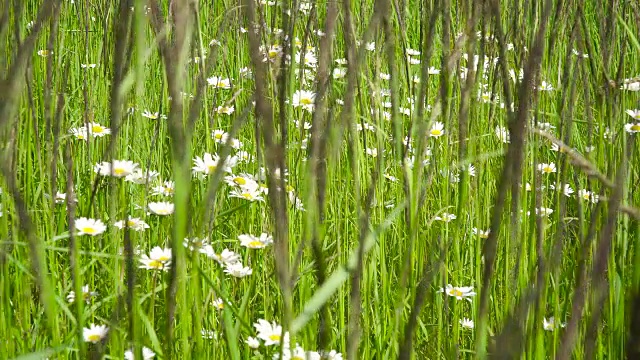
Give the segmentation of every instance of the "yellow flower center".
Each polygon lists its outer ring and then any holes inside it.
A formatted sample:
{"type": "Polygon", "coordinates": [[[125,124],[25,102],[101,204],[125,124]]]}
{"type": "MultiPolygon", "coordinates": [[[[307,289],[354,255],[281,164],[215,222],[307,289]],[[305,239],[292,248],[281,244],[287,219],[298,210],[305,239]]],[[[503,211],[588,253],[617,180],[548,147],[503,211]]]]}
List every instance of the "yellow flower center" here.
{"type": "Polygon", "coordinates": [[[430,132],[431,135],[434,136],[438,136],[442,135],[442,131],[438,129],[432,129],[430,132]]]}
{"type": "Polygon", "coordinates": [[[161,261],[157,260],[151,260],[150,262],[149,260],[148,266],[152,268],[156,268],[158,269],[163,267],[163,263],[161,261]]]}
{"type": "Polygon", "coordinates": [[[274,50],[270,50],[268,53],[268,57],[271,59],[275,58],[277,56],[278,52],[274,50]]]}
{"type": "Polygon", "coordinates": [[[254,198],[252,194],[247,192],[245,192],[241,194],[242,197],[246,199],[250,200],[254,198]]]}
{"type": "Polygon", "coordinates": [[[271,334],[273,335],[269,335],[269,339],[273,341],[279,341],[281,338],[282,337],[278,334],[271,334]]]}
{"type": "Polygon", "coordinates": [[[217,167],[217,165],[208,165],[208,172],[211,173],[215,171],[217,167]]]}
{"type": "Polygon", "coordinates": [[[217,84],[217,87],[225,87],[228,85],[225,82],[221,81],[220,80],[217,84]]]}
{"type": "Polygon", "coordinates": [[[309,98],[301,98],[300,101],[301,104],[305,105],[309,105],[313,103],[313,101],[309,98]]]}
{"type": "Polygon", "coordinates": [[[87,339],[91,342],[96,342],[100,340],[101,338],[101,336],[97,334],[92,334],[87,337],[87,339]]]}
{"type": "Polygon", "coordinates": [[[488,237],[488,233],[480,233],[479,237],[485,239],[489,238],[488,237]]]}
{"type": "Polygon", "coordinates": [[[259,241],[252,241],[247,245],[250,247],[262,247],[263,245],[263,243],[259,241]]]}
{"type": "Polygon", "coordinates": [[[290,185],[286,185],[285,189],[287,193],[288,192],[294,191],[294,188],[290,185]]]}
{"type": "Polygon", "coordinates": [[[95,133],[102,133],[104,130],[102,126],[97,125],[93,125],[92,128],[92,132],[95,133]]]}
{"type": "Polygon", "coordinates": [[[169,260],[170,259],[169,257],[165,255],[161,255],[157,260],[163,262],[165,262],[169,260]]]}
{"type": "Polygon", "coordinates": [[[120,176],[124,174],[125,172],[126,171],[122,168],[116,168],[113,170],[114,174],[115,175],[120,176]]]}
{"type": "Polygon", "coordinates": [[[630,129],[633,131],[640,132],[640,124],[635,124],[630,127],[630,129]]]}
{"type": "Polygon", "coordinates": [[[548,173],[550,173],[554,170],[551,167],[547,166],[546,166],[542,168],[543,172],[548,173]]]}
{"type": "Polygon", "coordinates": [[[89,234],[93,234],[96,233],[96,229],[91,227],[84,227],[83,229],[82,227],[82,232],[89,234]]]}
{"type": "Polygon", "coordinates": [[[218,140],[222,139],[222,135],[221,133],[217,133],[214,135],[215,139],[219,139],[218,140]]]}
{"type": "Polygon", "coordinates": [[[137,225],[137,222],[133,220],[128,220],[127,224],[129,227],[133,227],[137,225]]]}
{"type": "Polygon", "coordinates": [[[452,296],[458,297],[462,297],[463,295],[463,294],[460,290],[456,289],[451,289],[449,293],[452,296]]]}
{"type": "Polygon", "coordinates": [[[244,185],[248,182],[242,177],[237,177],[233,179],[234,183],[238,185],[244,185]]]}

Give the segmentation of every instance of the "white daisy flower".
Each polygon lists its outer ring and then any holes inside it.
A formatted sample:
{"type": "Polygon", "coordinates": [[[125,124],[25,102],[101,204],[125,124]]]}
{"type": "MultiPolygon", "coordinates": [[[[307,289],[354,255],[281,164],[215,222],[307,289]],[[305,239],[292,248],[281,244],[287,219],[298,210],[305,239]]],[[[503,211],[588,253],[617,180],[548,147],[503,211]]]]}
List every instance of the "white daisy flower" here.
{"type": "Polygon", "coordinates": [[[104,325],[96,325],[92,323],[89,328],[83,328],[83,337],[86,342],[97,343],[103,339],[107,335],[108,327],[104,325]]]}
{"type": "Polygon", "coordinates": [[[150,255],[143,254],[139,260],[141,264],[140,268],[144,269],[153,270],[160,270],[167,271],[171,264],[172,254],[171,249],[167,248],[161,248],[157,246],[151,250],[150,255]]]}
{"type": "Polygon", "coordinates": [[[465,299],[466,300],[471,301],[471,297],[475,296],[477,294],[473,291],[473,287],[454,287],[450,284],[448,284],[445,289],[441,288],[438,292],[445,292],[446,294],[459,300],[465,299]]]}
{"type": "Polygon", "coordinates": [[[240,240],[242,246],[252,249],[261,249],[266,247],[273,243],[273,237],[266,233],[262,233],[259,237],[249,234],[243,234],[238,236],[238,240],[240,240]]]}
{"type": "Polygon", "coordinates": [[[74,225],[78,232],[78,236],[84,235],[88,235],[95,236],[101,234],[106,230],[106,226],[101,220],[82,217],[75,220],[74,225]]]}
{"type": "Polygon", "coordinates": [[[153,214],[160,215],[169,215],[174,213],[175,207],[173,203],[169,202],[152,202],[148,204],[149,211],[153,213],[153,214]]]}
{"type": "Polygon", "coordinates": [[[241,278],[252,274],[252,269],[248,267],[244,267],[242,263],[238,262],[231,264],[227,264],[224,270],[224,272],[231,275],[235,277],[241,278]]]}

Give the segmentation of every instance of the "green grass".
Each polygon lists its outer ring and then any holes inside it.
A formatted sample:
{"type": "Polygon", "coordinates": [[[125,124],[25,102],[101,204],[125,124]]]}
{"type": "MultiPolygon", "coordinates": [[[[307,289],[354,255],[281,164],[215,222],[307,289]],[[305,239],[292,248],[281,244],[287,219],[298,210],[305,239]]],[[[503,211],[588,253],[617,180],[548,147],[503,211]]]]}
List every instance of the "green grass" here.
{"type": "Polygon", "coordinates": [[[0,5],[0,50],[0,128],[3,187],[0,229],[0,359],[122,359],[125,350],[149,348],[160,358],[291,359],[279,344],[250,348],[245,341],[257,334],[254,324],[260,319],[278,323],[306,351],[338,351],[347,359],[560,358],[617,359],[637,355],[635,341],[640,269],[638,252],[638,145],[624,125],[636,122],[625,111],[639,108],[639,92],[620,89],[624,82],[640,74],[639,7],[631,1],[613,5],[593,1],[545,10],[545,2],[502,4],[494,12],[490,3],[434,1],[316,3],[314,7],[284,15],[283,4],[259,6],[254,16],[265,20],[252,45],[283,46],[287,25],[298,40],[291,62],[263,61],[264,55],[252,52],[247,2],[214,1],[187,8],[181,21],[179,4],[169,14],[169,1],[160,1],[161,18],[155,23],[143,0],[111,4],[64,1],[58,13],[37,1],[0,5]],[[232,197],[221,165],[205,177],[192,171],[194,159],[208,153],[228,157],[242,152],[251,158],[232,167],[233,174],[251,174],[260,185],[264,202],[232,197]],[[233,250],[253,274],[234,278],[214,259],[183,245],[183,238],[208,238],[212,251],[233,250]],[[131,159],[141,170],[159,173],[147,185],[95,173],[95,163],[131,159]],[[173,250],[169,271],[141,269],[140,257],[156,246],[173,250]],[[108,228],[98,236],[78,235],[72,222],[82,217],[100,219],[108,228]],[[78,140],[69,130],[94,121],[111,130],[109,135],[78,140]],[[261,250],[241,247],[239,234],[272,234],[274,242],[261,250]],[[316,91],[314,112],[293,105],[296,90],[316,91]],[[107,336],[96,343],[86,342],[82,330],[92,324],[108,326],[107,336]],[[470,301],[458,300],[439,291],[448,285],[472,287],[470,301]],[[175,214],[163,216],[147,212],[149,202],[174,202],[175,214]],[[143,231],[116,228],[115,221],[141,217],[149,226],[143,231]],[[237,149],[214,140],[212,131],[225,130],[242,143],[237,149]],[[302,43],[314,50],[318,66],[298,64],[302,43]],[[87,301],[67,302],[69,291],[81,292],[84,284],[97,293],[87,301]],[[531,88],[503,75],[504,69],[533,75],[531,88]],[[316,33],[332,21],[330,7],[338,7],[333,40],[316,33]],[[54,203],[55,192],[64,193],[73,187],[78,202],[54,203]],[[231,78],[230,90],[208,86],[206,77],[231,78]],[[471,82],[462,76],[476,54],[482,59],[471,82]],[[172,195],[153,194],[162,181],[176,181],[172,195]],[[420,50],[422,64],[409,64],[406,48],[420,50]],[[511,128],[511,144],[504,143],[496,134],[496,128],[511,128]],[[343,67],[347,74],[319,84],[322,73],[330,74],[343,67]],[[40,10],[47,15],[37,36],[30,40],[40,10]],[[553,151],[551,139],[559,140],[575,151],[553,151]],[[598,203],[580,198],[580,189],[600,195],[598,203]],[[541,163],[553,163],[557,170],[547,174],[536,169],[541,163]],[[283,183],[275,173],[281,163],[288,169],[283,183]],[[231,115],[216,112],[222,105],[235,107],[231,115]],[[473,330],[460,325],[463,317],[475,321],[473,330]],[[551,316],[556,320],[552,332],[542,326],[551,316]],[[539,207],[554,209],[548,216],[536,216],[539,207]],[[568,197],[558,190],[564,183],[574,190],[568,197]],[[537,89],[543,81],[554,86],[550,92],[537,89]],[[326,85],[324,103],[318,102],[320,89],[326,85]],[[157,120],[144,117],[143,112],[159,113],[157,120]],[[487,36],[460,40],[479,31],[487,36]],[[493,231],[487,239],[473,230],[493,231]],[[338,65],[338,58],[349,58],[350,65],[338,65]],[[362,46],[348,46],[352,35],[362,46]],[[333,46],[324,64],[325,45],[333,46]],[[440,122],[443,134],[430,132],[440,122]],[[365,39],[376,42],[369,52],[365,39]],[[429,66],[441,71],[427,75],[429,66]],[[437,220],[455,214],[452,221],[437,220]]]}

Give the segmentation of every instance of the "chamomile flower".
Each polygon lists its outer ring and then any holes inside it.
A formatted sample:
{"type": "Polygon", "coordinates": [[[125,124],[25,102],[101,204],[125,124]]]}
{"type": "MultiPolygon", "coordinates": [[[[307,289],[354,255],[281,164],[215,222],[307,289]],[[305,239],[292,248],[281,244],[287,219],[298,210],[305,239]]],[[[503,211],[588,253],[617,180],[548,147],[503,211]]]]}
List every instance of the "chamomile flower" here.
{"type": "Polygon", "coordinates": [[[570,197],[574,192],[574,189],[568,184],[564,184],[563,193],[566,197],[570,197]]]}
{"type": "Polygon", "coordinates": [[[140,268],[144,269],[153,270],[160,270],[167,271],[171,264],[172,254],[171,249],[163,248],[156,246],[151,251],[148,256],[144,253],[139,260],[141,264],[140,268]]]}
{"type": "Polygon", "coordinates": [[[147,110],[144,110],[142,114],[143,117],[153,120],[156,120],[160,117],[159,112],[157,112],[153,113],[147,110]]]}
{"type": "Polygon", "coordinates": [[[474,327],[474,321],[470,319],[466,318],[464,318],[459,321],[459,322],[462,327],[468,329],[473,329],[474,327]]]}
{"type": "Polygon", "coordinates": [[[545,82],[547,81],[542,81],[539,87],[538,88],[539,91],[553,91],[554,89],[552,84],[545,82]]]}
{"type": "Polygon", "coordinates": [[[302,90],[298,90],[293,94],[291,103],[295,107],[301,107],[308,111],[313,111],[314,107],[315,97],[315,93],[310,91],[302,90]]]}
{"type": "Polygon", "coordinates": [[[239,262],[238,262],[231,264],[227,264],[224,270],[224,272],[228,274],[238,278],[242,278],[252,274],[252,269],[248,267],[243,266],[243,264],[239,262]]]}
{"type": "Polygon", "coordinates": [[[108,329],[107,325],[100,325],[90,324],[90,328],[83,328],[83,337],[85,342],[98,343],[107,335],[108,329]]]}
{"type": "Polygon", "coordinates": [[[626,110],[625,112],[635,120],[640,120],[640,110],[636,109],[632,109],[634,110],[626,110]]]}
{"type": "Polygon", "coordinates": [[[430,75],[436,75],[440,74],[441,70],[436,68],[432,66],[428,68],[427,74],[430,75]]]}
{"type": "Polygon", "coordinates": [[[235,110],[234,106],[230,106],[222,105],[223,106],[219,106],[215,109],[218,114],[222,114],[229,115],[233,114],[235,110]]]}
{"type": "Polygon", "coordinates": [[[94,137],[103,137],[103,136],[111,134],[111,130],[107,127],[103,126],[98,123],[89,123],[87,124],[88,132],[94,137]]]}
{"type": "Polygon", "coordinates": [[[489,237],[490,231],[491,230],[482,230],[474,227],[472,230],[474,234],[478,236],[479,238],[486,239],[489,237]]]}
{"type": "Polygon", "coordinates": [[[230,89],[231,87],[231,83],[230,79],[216,76],[212,76],[214,77],[207,78],[207,83],[215,88],[224,89],[230,89]]]}
{"type": "Polygon", "coordinates": [[[550,208],[540,207],[541,208],[536,208],[535,211],[536,215],[543,216],[547,216],[551,215],[554,211],[554,210],[550,208]]]}
{"type": "Polygon", "coordinates": [[[366,154],[374,158],[375,158],[379,155],[378,154],[377,148],[366,148],[365,151],[366,154]]]}
{"type": "Polygon", "coordinates": [[[212,137],[216,143],[225,143],[229,135],[228,133],[223,130],[217,129],[212,132],[212,137]]]}
{"type": "Polygon", "coordinates": [[[173,196],[173,195],[175,191],[175,182],[173,181],[164,181],[161,185],[155,186],[152,190],[152,195],[154,195],[173,196]]]}
{"type": "Polygon", "coordinates": [[[284,344],[288,346],[289,340],[289,333],[287,332],[283,333],[282,327],[275,322],[276,321],[270,323],[264,319],[260,319],[255,323],[253,325],[257,332],[257,339],[264,341],[264,346],[279,345],[283,339],[284,344]]]}
{"type": "Polygon", "coordinates": [[[74,226],[78,232],[78,236],[84,235],[88,235],[95,236],[103,233],[106,229],[106,225],[102,221],[98,219],[94,219],[82,217],[75,220],[74,226]]]}
{"type": "Polygon", "coordinates": [[[172,215],[175,209],[174,204],[170,202],[152,202],[148,204],[149,211],[156,215],[172,215]]]}
{"type": "MultiPolygon", "coordinates": [[[[301,346],[297,345],[295,349],[291,349],[285,348],[283,352],[282,360],[320,360],[321,358],[320,353],[313,351],[305,351],[301,346]]],[[[280,359],[279,354],[274,354],[273,359],[276,360],[280,359]]]]}
{"type": "Polygon", "coordinates": [[[213,305],[217,310],[221,310],[223,309],[225,304],[223,299],[221,298],[217,298],[212,301],[213,305]]]}
{"type": "MultiPolygon", "coordinates": [[[[66,202],[67,198],[67,194],[65,193],[60,192],[56,192],[54,199],[54,202],[57,204],[62,204],[66,202]]],[[[75,194],[72,194],[71,201],[72,201],[76,203],[78,202],[77,196],[76,198],[75,194]]]]}
{"type": "MultiPolygon", "coordinates": [[[[215,154],[205,153],[203,157],[196,157],[194,160],[194,165],[192,170],[197,173],[201,173],[205,175],[209,175],[214,173],[216,169],[220,164],[221,160],[218,155],[215,154]]],[[[237,157],[230,157],[222,164],[224,172],[232,173],[232,167],[236,165],[237,161],[237,157]]]]}
{"type": "Polygon", "coordinates": [[[140,169],[135,169],[133,172],[125,177],[125,181],[130,182],[137,184],[144,184],[148,182],[146,181],[151,181],[156,179],[160,174],[156,171],[144,171],[140,169]]]}
{"type": "Polygon", "coordinates": [[[540,172],[547,174],[555,173],[556,171],[556,165],[553,163],[539,163],[537,167],[540,172]]]}
{"type": "Polygon", "coordinates": [[[258,188],[259,184],[255,181],[251,175],[244,173],[237,175],[230,175],[225,177],[224,180],[228,185],[241,188],[254,189],[258,188]]]}
{"type": "Polygon", "coordinates": [[[343,360],[343,355],[335,350],[331,350],[331,351],[322,353],[321,355],[322,359],[327,360],[343,360]]]}
{"type": "Polygon", "coordinates": [[[593,203],[597,203],[599,200],[599,195],[587,190],[583,189],[582,189],[578,191],[578,197],[582,198],[584,200],[589,201],[593,203]]]}
{"type": "Polygon", "coordinates": [[[638,132],[640,132],[640,123],[627,123],[629,124],[625,124],[625,130],[627,133],[634,134],[638,132]]]}
{"type": "MultiPolygon", "coordinates": [[[[97,295],[97,292],[91,291],[89,290],[89,286],[85,284],[82,288],[82,298],[86,303],[90,303],[91,298],[97,295]]],[[[75,295],[75,291],[70,291],[68,295],[67,296],[67,300],[70,304],[71,303],[75,302],[76,297],[75,295]]]]}
{"type": "Polygon", "coordinates": [[[191,238],[185,238],[183,241],[183,245],[191,251],[198,251],[205,254],[212,252],[212,248],[209,252],[208,248],[210,248],[209,239],[206,237],[202,238],[196,237],[191,238]]]}
{"type": "Polygon", "coordinates": [[[240,240],[242,246],[252,249],[261,249],[266,247],[273,243],[273,237],[267,233],[263,233],[259,236],[260,237],[248,234],[243,234],[238,236],[238,240],[240,240]]]}
{"type": "Polygon", "coordinates": [[[445,212],[444,212],[439,216],[434,217],[435,220],[437,220],[445,222],[449,222],[457,218],[456,215],[445,212]]]}
{"type": "Polygon", "coordinates": [[[454,297],[458,300],[466,300],[471,302],[471,298],[477,294],[473,291],[473,287],[454,287],[450,284],[448,284],[445,289],[441,288],[438,292],[444,292],[449,296],[454,297]]]}
{"type": "Polygon", "coordinates": [[[435,122],[429,131],[429,136],[432,137],[439,137],[443,135],[445,131],[444,132],[444,127],[443,123],[439,122],[435,122]]]}
{"type": "Polygon", "coordinates": [[[71,128],[69,131],[70,135],[80,140],[88,140],[89,136],[89,132],[88,132],[86,127],[82,126],[82,127],[75,128],[71,128]]]}
{"type": "Polygon", "coordinates": [[[632,91],[640,91],[640,81],[633,79],[625,79],[623,83],[620,88],[621,90],[632,91]]]}
{"type": "Polygon", "coordinates": [[[137,168],[138,164],[131,161],[125,160],[114,160],[113,163],[108,162],[104,162],[94,165],[94,172],[102,176],[112,176],[120,178],[125,177],[133,173],[137,168]]]}
{"type": "Polygon", "coordinates": [[[46,57],[53,53],[52,52],[46,49],[42,49],[37,51],[37,55],[41,56],[42,57],[46,57]]]}
{"type": "Polygon", "coordinates": [[[212,251],[207,254],[207,256],[217,261],[221,265],[226,267],[240,262],[240,255],[228,249],[224,249],[220,254],[218,254],[212,251]]]}
{"type": "Polygon", "coordinates": [[[255,349],[259,348],[260,346],[260,342],[257,338],[249,336],[245,341],[245,342],[250,348],[255,349]]]}
{"type": "MultiPolygon", "coordinates": [[[[149,360],[154,359],[154,358],[156,354],[150,349],[146,347],[142,347],[142,356],[143,360],[149,360]]],[[[124,356],[125,360],[135,360],[134,353],[132,349],[130,349],[125,352],[124,356]]]]}
{"type": "Polygon", "coordinates": [[[230,197],[240,198],[246,200],[253,202],[258,201],[264,201],[260,187],[252,189],[246,188],[241,188],[232,190],[229,194],[230,197]]]}
{"type": "MultiPolygon", "coordinates": [[[[139,218],[129,218],[126,223],[126,225],[129,229],[140,232],[145,230],[149,228],[149,225],[143,220],[139,218]]],[[[120,229],[124,229],[125,227],[125,222],[124,220],[120,220],[113,224],[120,229]]]]}
{"type": "Polygon", "coordinates": [[[504,143],[510,143],[510,136],[508,131],[505,127],[497,126],[494,131],[499,140],[500,141],[504,143]]]}
{"type": "Polygon", "coordinates": [[[246,151],[238,151],[236,154],[236,155],[238,162],[245,163],[247,163],[251,162],[252,158],[251,154],[250,154],[246,151]]]}
{"type": "Polygon", "coordinates": [[[564,328],[567,324],[563,323],[556,324],[554,317],[550,317],[549,319],[545,318],[543,318],[543,329],[546,331],[554,331],[555,328],[560,327],[564,328]]]}
{"type": "Polygon", "coordinates": [[[340,79],[345,77],[346,75],[347,70],[345,68],[337,67],[335,68],[334,69],[332,75],[334,79],[340,79]]]}
{"type": "Polygon", "coordinates": [[[201,335],[204,339],[217,340],[218,336],[218,335],[214,330],[202,329],[201,330],[201,335]]]}

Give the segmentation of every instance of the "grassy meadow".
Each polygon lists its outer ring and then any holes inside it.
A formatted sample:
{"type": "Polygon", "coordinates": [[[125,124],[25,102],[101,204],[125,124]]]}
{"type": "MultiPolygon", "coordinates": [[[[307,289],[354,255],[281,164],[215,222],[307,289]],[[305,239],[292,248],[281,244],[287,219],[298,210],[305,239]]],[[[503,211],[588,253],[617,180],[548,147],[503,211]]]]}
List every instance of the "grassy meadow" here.
{"type": "Polygon", "coordinates": [[[0,1],[0,359],[501,359],[640,359],[640,203],[637,135],[640,131],[640,8],[638,1],[514,0],[237,1],[222,0],[0,1]]]}

